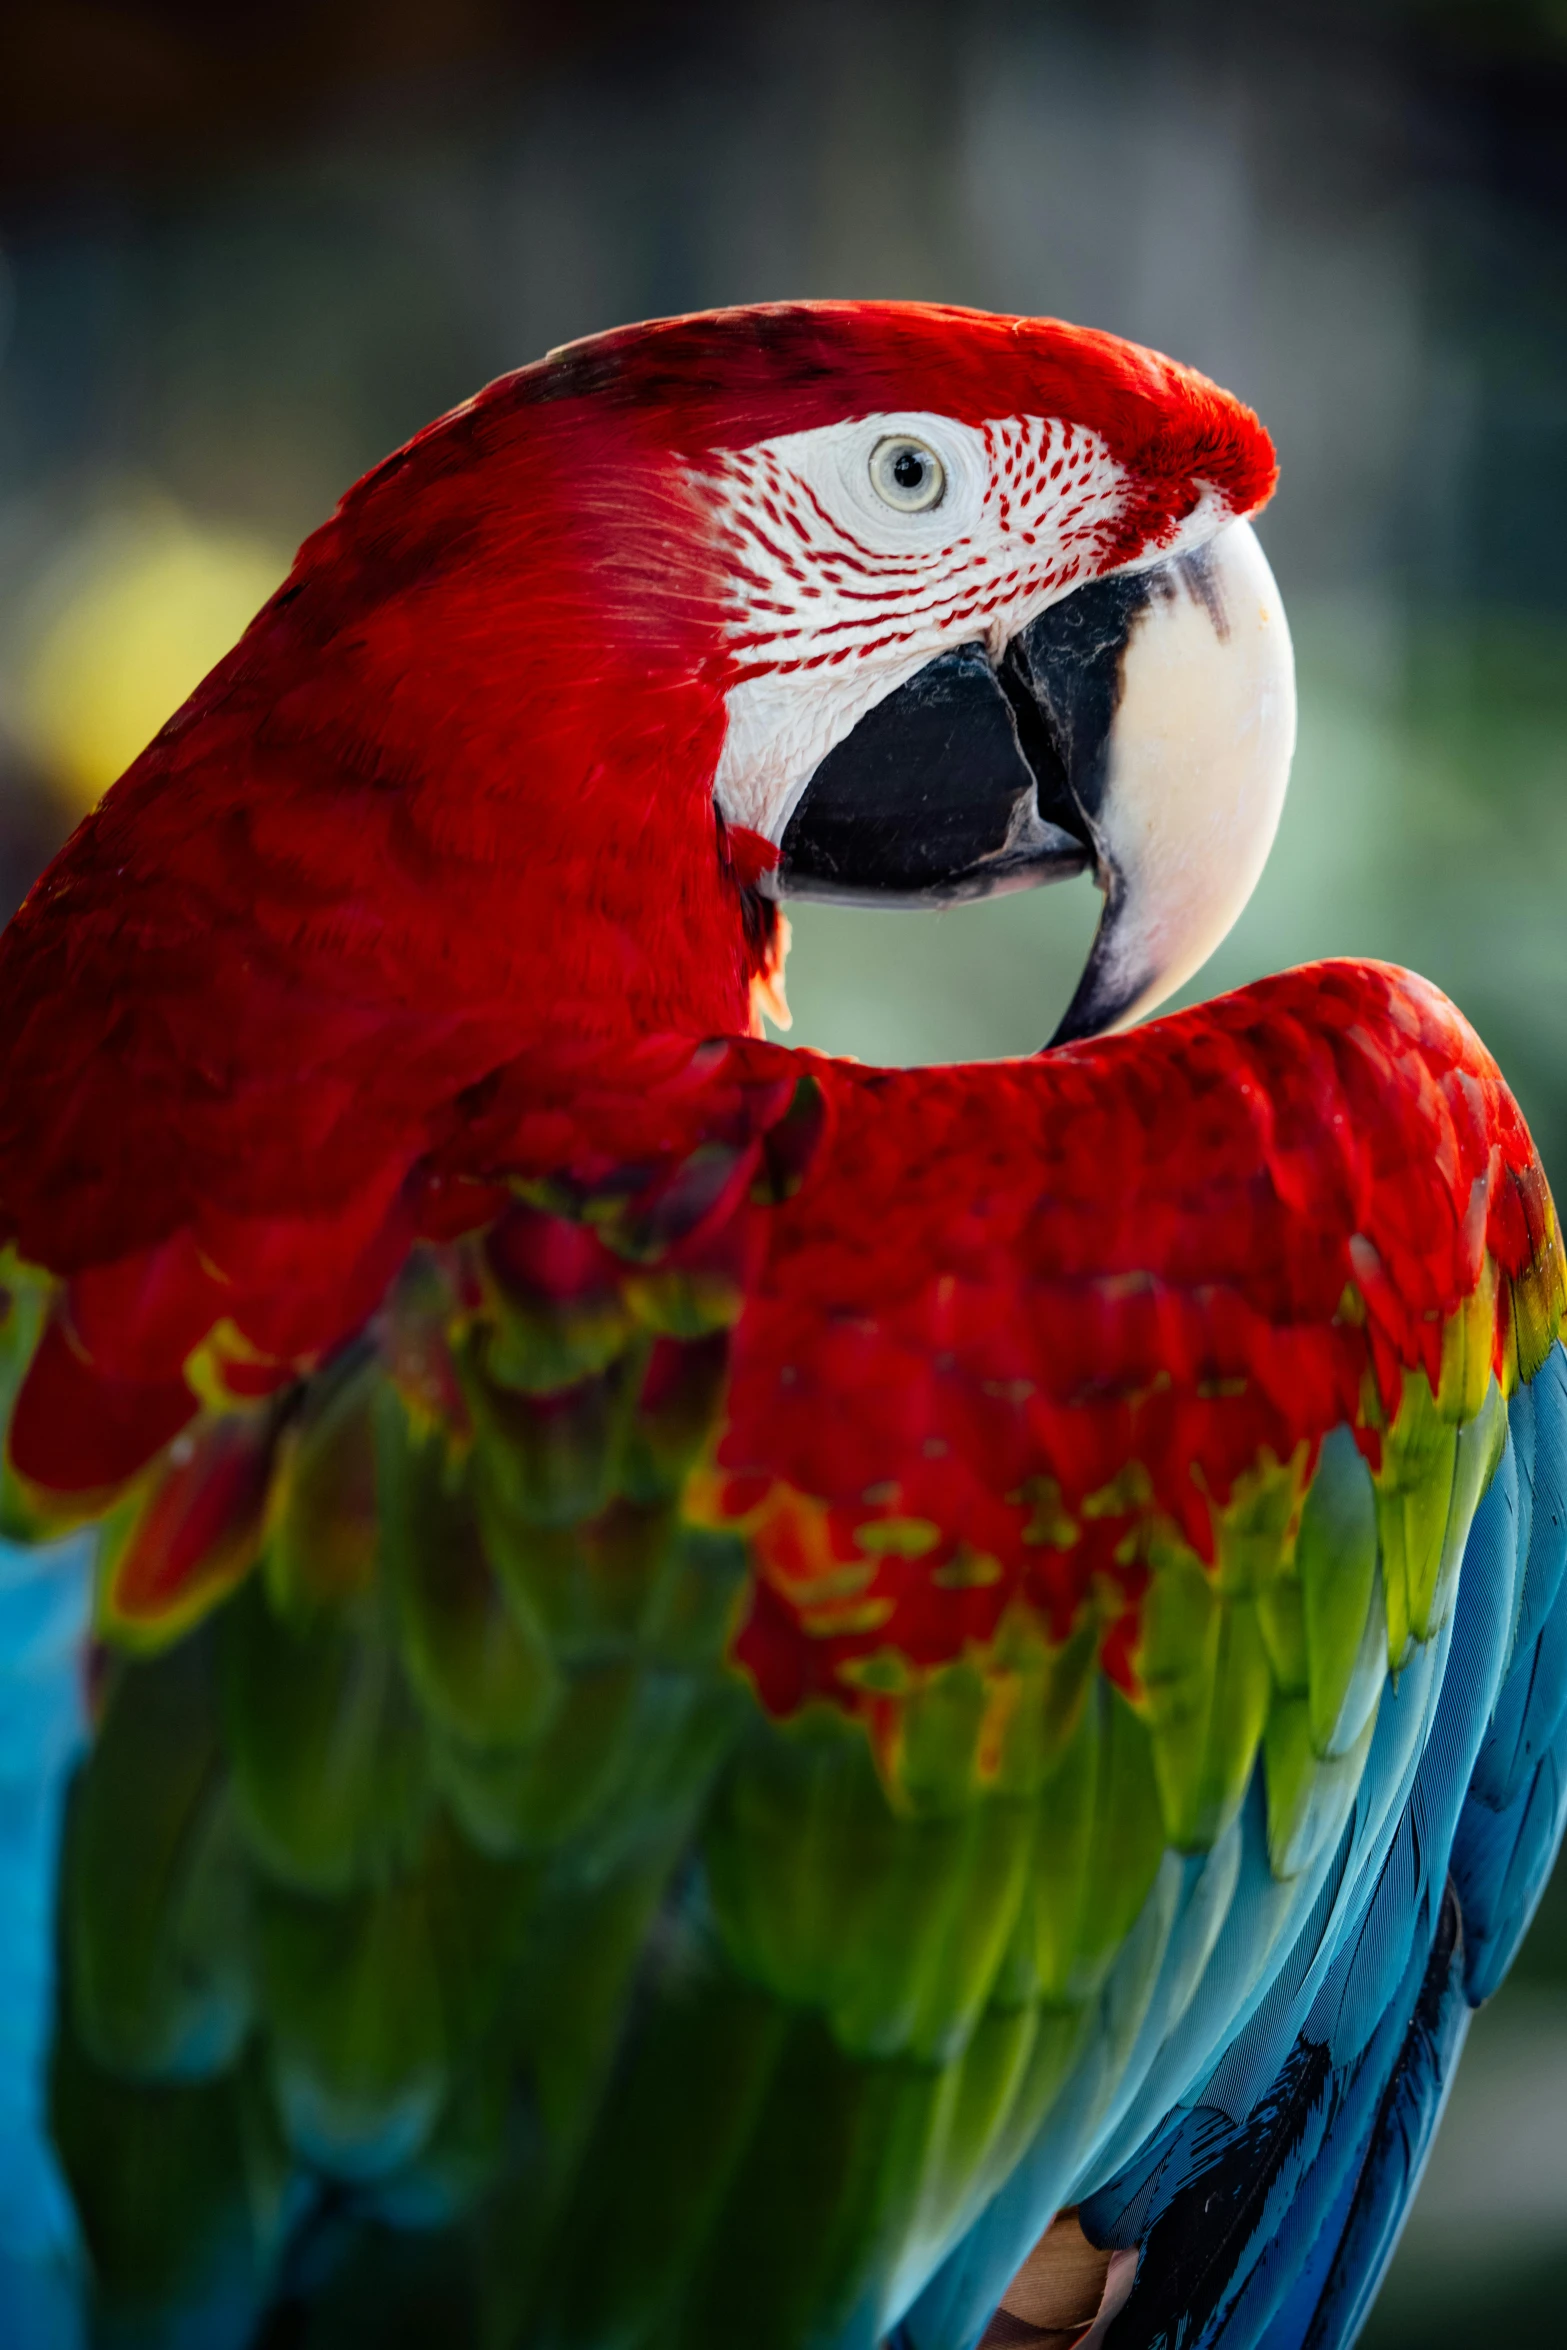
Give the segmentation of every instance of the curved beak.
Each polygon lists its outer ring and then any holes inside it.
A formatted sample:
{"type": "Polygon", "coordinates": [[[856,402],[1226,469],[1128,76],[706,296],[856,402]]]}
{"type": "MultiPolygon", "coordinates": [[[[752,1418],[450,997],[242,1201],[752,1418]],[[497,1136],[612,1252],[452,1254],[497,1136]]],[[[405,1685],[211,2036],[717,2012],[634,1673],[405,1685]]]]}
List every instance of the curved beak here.
{"type": "Polygon", "coordinates": [[[1090,958],[1053,1044],[1109,1031],[1149,1010],[1190,977],[1229,930],[1257,882],[1278,825],[1295,737],[1294,659],[1278,589],[1250,525],[1233,521],[1200,551],[1085,586],[1041,614],[1013,639],[997,664],[976,643],[939,656],[874,708],[818,767],[785,828],[775,885],[780,893],[873,903],[939,904],[1092,871],[1106,900],[1090,958]]]}

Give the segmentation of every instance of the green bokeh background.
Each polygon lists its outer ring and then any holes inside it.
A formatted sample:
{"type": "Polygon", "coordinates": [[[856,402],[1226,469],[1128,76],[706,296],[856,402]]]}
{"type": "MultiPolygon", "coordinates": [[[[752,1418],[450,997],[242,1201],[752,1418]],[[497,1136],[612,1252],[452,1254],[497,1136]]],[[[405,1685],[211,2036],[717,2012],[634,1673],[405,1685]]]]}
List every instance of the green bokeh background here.
{"type": "MultiPolygon", "coordinates": [[[[1301,748],[1278,846],[1253,903],[1193,992],[1208,993],[1320,953],[1374,954],[1417,966],[1453,993],[1497,1052],[1561,1181],[1567,1161],[1567,7],[1559,0],[1312,5],[781,0],[764,10],[605,4],[583,13],[485,0],[273,0],[273,6],[45,1],[0,22],[0,896],[12,905],[68,825],[69,785],[26,717],[40,626],[114,519],[158,509],[273,551],[277,564],[356,473],[479,382],[566,339],[638,315],[799,293],[919,296],[1070,315],[1168,348],[1254,401],[1278,439],[1284,479],[1262,532],[1296,629],[1301,748]]],[[[1567,2269],[1567,1882],[1552,1892],[1516,1977],[1479,2022],[1427,2184],[1368,2338],[1379,2345],[1557,2344],[1567,2269]]],[[[1085,883],[932,917],[801,909],[789,979],[797,1040],[897,1062],[1028,1052],[1047,1036],[1080,968],[1098,903],[1085,883]]]]}

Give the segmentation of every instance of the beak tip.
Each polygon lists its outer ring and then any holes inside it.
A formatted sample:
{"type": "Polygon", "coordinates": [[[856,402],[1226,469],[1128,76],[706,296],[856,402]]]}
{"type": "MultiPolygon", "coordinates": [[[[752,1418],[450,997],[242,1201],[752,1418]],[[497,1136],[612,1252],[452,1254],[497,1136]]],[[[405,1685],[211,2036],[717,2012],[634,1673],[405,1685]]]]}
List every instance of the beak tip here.
{"type": "Polygon", "coordinates": [[[1146,980],[1131,987],[1106,988],[1100,984],[1091,966],[1044,1047],[1045,1052],[1109,1035],[1132,1023],[1153,991],[1146,980]]]}

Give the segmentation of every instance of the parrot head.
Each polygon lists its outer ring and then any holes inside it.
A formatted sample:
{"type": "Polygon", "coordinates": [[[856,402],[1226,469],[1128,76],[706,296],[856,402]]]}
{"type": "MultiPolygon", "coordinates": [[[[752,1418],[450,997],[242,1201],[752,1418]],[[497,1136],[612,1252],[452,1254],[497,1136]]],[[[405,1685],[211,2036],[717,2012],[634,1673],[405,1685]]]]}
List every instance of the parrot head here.
{"type": "Polygon", "coordinates": [[[690,453],[717,527],[726,723],[712,788],[719,816],[752,836],[770,895],[935,906],[1092,870],[1106,901],[1095,945],[1058,1040],[1116,1027],[1169,994],[1205,960],[1250,895],[1276,831],[1295,736],[1289,632],[1267,564],[1245,517],[1272,489],[1273,450],[1251,414],[1198,376],[1112,338],[1053,323],[906,308],[845,306],[751,316],[811,416],[780,406],[752,439],[729,429],[690,453]]]}
{"type": "Polygon", "coordinates": [[[1060,1035],[1120,1025],[1180,985],[1228,929],[1260,873],[1278,820],[1295,728],[1290,643],[1275,587],[1246,518],[1272,490],[1272,446],[1251,412],[1192,371],[1112,337],[1059,323],[908,304],[822,303],[724,311],[620,330],[569,347],[491,387],[367,477],[313,542],[258,630],[288,640],[273,668],[294,681],[302,635],[318,658],[299,715],[350,778],[391,782],[437,847],[460,846],[517,880],[499,918],[508,956],[531,964],[519,928],[547,949],[544,973],[496,983],[539,1004],[563,993],[597,1026],[608,996],[653,1023],[736,1025],[713,980],[764,976],[777,951],[776,904],[793,896],[934,906],[1092,870],[1106,901],[1094,951],[1060,1035]]]}

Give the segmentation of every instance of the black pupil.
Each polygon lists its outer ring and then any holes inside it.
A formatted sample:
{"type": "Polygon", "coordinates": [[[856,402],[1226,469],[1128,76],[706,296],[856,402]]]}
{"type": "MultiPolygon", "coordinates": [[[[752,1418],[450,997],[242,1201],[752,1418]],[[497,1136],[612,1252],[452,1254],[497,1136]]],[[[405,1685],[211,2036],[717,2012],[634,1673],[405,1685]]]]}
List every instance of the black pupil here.
{"type": "Polygon", "coordinates": [[[892,465],[893,478],[901,489],[912,492],[923,487],[926,479],[927,461],[922,453],[911,448],[905,448],[898,453],[892,465]]]}

